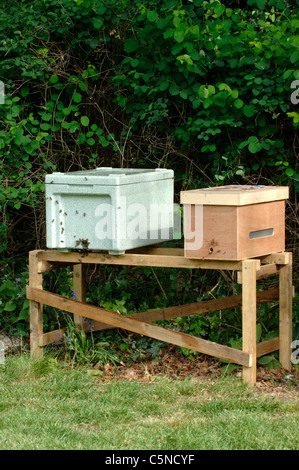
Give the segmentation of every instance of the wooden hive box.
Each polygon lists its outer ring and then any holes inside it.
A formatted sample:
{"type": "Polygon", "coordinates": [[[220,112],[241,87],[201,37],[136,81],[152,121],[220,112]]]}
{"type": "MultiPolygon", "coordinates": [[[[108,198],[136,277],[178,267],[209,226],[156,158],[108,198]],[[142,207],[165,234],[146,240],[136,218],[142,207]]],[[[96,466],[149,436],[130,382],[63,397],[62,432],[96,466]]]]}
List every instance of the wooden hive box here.
{"type": "Polygon", "coordinates": [[[181,192],[181,202],[184,206],[184,242],[185,258],[199,258],[225,260],[240,260],[264,255],[285,250],[285,201],[289,196],[289,187],[266,186],[231,185],[218,187],[198,189],[181,192]]]}

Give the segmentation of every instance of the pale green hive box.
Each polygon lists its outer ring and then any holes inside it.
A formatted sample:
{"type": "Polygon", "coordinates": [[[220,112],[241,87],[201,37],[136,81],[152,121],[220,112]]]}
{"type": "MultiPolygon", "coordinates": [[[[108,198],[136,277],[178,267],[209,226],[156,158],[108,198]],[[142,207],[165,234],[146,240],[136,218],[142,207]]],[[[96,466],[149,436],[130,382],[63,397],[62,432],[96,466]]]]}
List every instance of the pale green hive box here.
{"type": "Polygon", "coordinates": [[[173,239],[173,221],[174,179],[173,170],[161,169],[124,169],[103,167],[98,169],[65,173],[55,173],[46,175],[46,235],[48,248],[66,251],[77,249],[100,250],[106,250],[111,254],[120,254],[131,249],[173,239]]]}

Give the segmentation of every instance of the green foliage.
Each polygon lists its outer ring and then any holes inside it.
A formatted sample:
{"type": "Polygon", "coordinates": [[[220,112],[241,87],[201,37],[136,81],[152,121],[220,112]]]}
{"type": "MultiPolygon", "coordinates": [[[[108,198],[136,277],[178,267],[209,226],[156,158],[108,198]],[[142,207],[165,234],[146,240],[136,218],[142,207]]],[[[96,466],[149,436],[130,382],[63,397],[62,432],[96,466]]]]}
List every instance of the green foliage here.
{"type": "Polygon", "coordinates": [[[29,309],[29,302],[26,298],[26,285],[28,282],[28,271],[20,273],[19,277],[15,278],[12,276],[6,275],[2,277],[2,282],[0,288],[0,328],[5,329],[8,333],[22,336],[26,336],[28,333],[29,309]]]}
{"type": "Polygon", "coordinates": [[[258,359],[258,363],[265,366],[268,370],[275,369],[281,369],[281,367],[282,367],[280,363],[276,358],[274,354],[270,355],[264,356],[258,359]]]}
{"type": "Polygon", "coordinates": [[[66,315],[67,326],[65,336],[65,351],[67,356],[70,356],[72,363],[78,365],[93,365],[97,364],[99,367],[103,368],[105,364],[109,363],[116,364],[121,361],[115,352],[110,350],[110,345],[106,342],[95,342],[92,332],[88,337],[83,328],[79,329],[70,315],[66,315]]]}
{"type": "Polygon", "coordinates": [[[226,184],[233,178],[239,181],[255,178],[254,172],[261,169],[265,178],[270,177],[276,184],[292,184],[293,180],[298,180],[298,170],[295,166],[296,156],[289,146],[289,140],[296,141],[292,122],[288,113],[293,107],[290,100],[290,84],[298,75],[298,37],[294,34],[298,27],[298,18],[285,2],[257,2],[258,9],[229,8],[218,2],[195,1],[184,5],[174,1],[144,2],[139,8],[133,31],[133,38],[127,39],[125,50],[127,54],[122,63],[122,73],[113,80],[121,89],[118,95],[130,117],[131,126],[136,132],[143,123],[155,133],[167,134],[184,155],[190,154],[199,167],[208,166],[210,179],[226,184]]]}

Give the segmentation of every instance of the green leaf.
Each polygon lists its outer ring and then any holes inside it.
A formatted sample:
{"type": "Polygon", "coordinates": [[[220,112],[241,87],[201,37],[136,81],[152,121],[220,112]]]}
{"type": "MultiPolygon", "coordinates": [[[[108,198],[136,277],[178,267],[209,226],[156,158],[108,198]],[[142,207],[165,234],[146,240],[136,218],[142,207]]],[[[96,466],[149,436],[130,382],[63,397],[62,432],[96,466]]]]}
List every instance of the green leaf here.
{"type": "Polygon", "coordinates": [[[61,125],[62,128],[65,129],[69,129],[71,125],[71,123],[66,122],[62,122],[61,125]]]}
{"type": "Polygon", "coordinates": [[[258,143],[249,143],[248,148],[250,152],[254,154],[255,153],[256,153],[261,149],[261,145],[257,142],[258,143]]]}
{"type": "Polygon", "coordinates": [[[27,320],[29,317],[29,312],[27,308],[26,309],[22,309],[18,317],[13,319],[12,323],[16,323],[21,320],[27,320]]]}
{"type": "Polygon", "coordinates": [[[188,94],[187,90],[182,90],[180,93],[180,95],[182,99],[186,99],[188,98],[188,94]]]}
{"type": "Polygon", "coordinates": [[[50,80],[50,83],[54,84],[58,82],[59,80],[58,76],[57,75],[53,75],[52,77],[51,75],[49,82],[50,80]]]}
{"type": "Polygon", "coordinates": [[[266,2],[268,0],[256,0],[256,5],[257,3],[258,8],[263,9],[265,8],[266,2]]]}
{"type": "Polygon", "coordinates": [[[256,328],[256,342],[258,343],[260,340],[262,332],[262,327],[260,323],[257,323],[256,328]]]}
{"type": "Polygon", "coordinates": [[[0,293],[10,295],[16,290],[16,286],[12,281],[8,280],[6,281],[4,281],[0,287],[0,293]]]}
{"type": "Polygon", "coordinates": [[[225,95],[220,93],[216,95],[215,95],[213,99],[214,103],[219,106],[222,107],[224,107],[226,103],[225,99],[225,95]]]}
{"type": "Polygon", "coordinates": [[[86,138],[84,133],[80,133],[79,136],[78,141],[77,141],[79,145],[80,145],[85,142],[86,138]]]}
{"type": "Polygon", "coordinates": [[[140,61],[136,58],[134,59],[132,59],[131,61],[131,65],[134,69],[135,68],[138,66],[139,62],[140,61]]]}
{"type": "Polygon", "coordinates": [[[294,64],[298,62],[299,60],[299,50],[296,50],[291,54],[290,59],[291,63],[294,64]]]}
{"type": "Polygon", "coordinates": [[[269,363],[273,360],[274,356],[270,355],[272,356],[264,356],[260,358],[259,358],[258,362],[263,365],[265,365],[269,363]]]}
{"type": "Polygon", "coordinates": [[[103,20],[100,18],[94,18],[92,22],[93,22],[93,25],[95,29],[99,29],[101,28],[103,24],[103,20]]]}
{"type": "Polygon", "coordinates": [[[103,375],[104,373],[104,372],[98,369],[87,369],[86,371],[87,375],[92,376],[96,376],[103,375]]]}
{"type": "Polygon", "coordinates": [[[225,6],[219,3],[215,6],[214,7],[214,11],[216,16],[219,17],[223,14],[225,10],[225,6]]]}
{"type": "Polygon", "coordinates": [[[125,40],[124,47],[124,48],[127,53],[129,53],[133,52],[137,50],[139,46],[139,42],[134,38],[132,38],[125,40]]]}
{"type": "Polygon", "coordinates": [[[295,124],[299,123],[299,113],[293,112],[289,112],[287,113],[286,113],[288,117],[293,118],[293,123],[295,124]]]}
{"type": "Polygon", "coordinates": [[[238,147],[238,149],[242,149],[248,145],[248,141],[244,141],[240,143],[238,147]]]}
{"type": "Polygon", "coordinates": [[[238,109],[242,108],[244,104],[244,102],[240,99],[238,99],[234,101],[234,106],[238,109]]]}
{"type": "Polygon", "coordinates": [[[50,121],[52,117],[52,114],[48,113],[43,113],[41,117],[42,120],[46,121],[50,121]]]}
{"type": "Polygon", "coordinates": [[[274,355],[267,355],[269,356],[264,356],[259,358],[258,361],[259,364],[264,365],[266,366],[268,370],[275,369],[279,369],[282,367],[280,363],[275,357],[274,355]]]}
{"type": "Polygon", "coordinates": [[[174,96],[179,94],[180,90],[178,86],[176,84],[172,84],[169,89],[169,91],[170,95],[174,96]]]}
{"type": "Polygon", "coordinates": [[[248,138],[248,142],[253,143],[254,143],[258,142],[258,138],[255,136],[251,136],[248,138]]]}
{"type": "Polygon", "coordinates": [[[153,22],[157,21],[159,17],[157,13],[158,12],[153,11],[149,11],[147,14],[147,17],[148,21],[153,22]]]}
{"type": "Polygon", "coordinates": [[[246,105],[245,107],[244,105],[243,111],[244,115],[248,117],[252,117],[255,114],[256,110],[255,112],[255,107],[252,105],[246,105]]]}
{"type": "Polygon", "coordinates": [[[125,107],[127,102],[127,98],[125,96],[119,95],[117,98],[119,106],[121,107],[125,107]]]}
{"type": "Polygon", "coordinates": [[[294,70],[289,69],[285,71],[282,77],[284,79],[285,79],[289,78],[293,71],[294,70]]]}
{"type": "Polygon", "coordinates": [[[86,127],[88,126],[90,121],[88,117],[86,116],[82,116],[80,120],[82,125],[86,127]]]}
{"type": "Polygon", "coordinates": [[[183,42],[185,38],[185,32],[186,31],[178,29],[180,30],[175,30],[173,35],[175,40],[179,43],[183,42]]]}
{"type": "Polygon", "coordinates": [[[291,168],[287,168],[285,172],[286,175],[290,177],[292,177],[294,174],[295,173],[293,169],[291,168]]]}
{"type": "Polygon", "coordinates": [[[169,82],[165,80],[164,81],[160,83],[160,87],[159,87],[161,91],[165,91],[168,87],[169,86],[169,82]]]}
{"type": "Polygon", "coordinates": [[[167,39],[173,37],[174,33],[174,29],[170,28],[168,28],[164,33],[163,35],[165,39],[167,39]]]}
{"type": "Polygon", "coordinates": [[[63,108],[62,111],[65,116],[67,116],[71,113],[71,109],[69,108],[63,108]]]}
{"type": "Polygon", "coordinates": [[[15,310],[17,306],[18,305],[14,304],[11,300],[9,301],[5,304],[4,311],[11,312],[15,310]]]}
{"type": "Polygon", "coordinates": [[[99,140],[100,144],[104,147],[106,147],[110,144],[109,143],[104,136],[99,136],[99,140]]]}
{"type": "Polygon", "coordinates": [[[49,130],[51,127],[51,125],[46,123],[42,123],[40,126],[41,129],[45,131],[49,130]]]}
{"type": "Polygon", "coordinates": [[[23,86],[25,87],[22,87],[21,92],[22,97],[26,97],[29,93],[29,88],[27,86],[23,86]]]}
{"type": "Polygon", "coordinates": [[[73,120],[70,124],[69,130],[72,134],[73,133],[77,130],[78,130],[80,126],[78,122],[74,121],[73,120]]]}
{"type": "Polygon", "coordinates": [[[255,63],[255,67],[260,70],[264,70],[269,68],[269,64],[265,62],[260,61],[260,62],[255,63]]]}
{"type": "Polygon", "coordinates": [[[82,95],[80,93],[76,92],[77,93],[74,93],[72,98],[75,103],[80,103],[82,100],[82,95]]]}

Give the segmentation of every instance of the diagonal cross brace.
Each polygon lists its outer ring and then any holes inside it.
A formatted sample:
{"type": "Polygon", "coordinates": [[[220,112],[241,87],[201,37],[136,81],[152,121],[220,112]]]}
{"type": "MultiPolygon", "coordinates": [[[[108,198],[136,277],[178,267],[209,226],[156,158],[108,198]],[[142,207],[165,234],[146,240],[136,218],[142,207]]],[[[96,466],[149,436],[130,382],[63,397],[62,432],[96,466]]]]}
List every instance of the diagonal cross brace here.
{"type": "Polygon", "coordinates": [[[27,286],[26,294],[28,299],[43,304],[91,319],[100,322],[107,324],[113,327],[120,328],[176,345],[182,347],[236,363],[247,367],[251,367],[252,363],[251,355],[245,352],[186,334],[148,323],[138,319],[126,316],[98,307],[74,300],[36,288],[27,286]]]}

